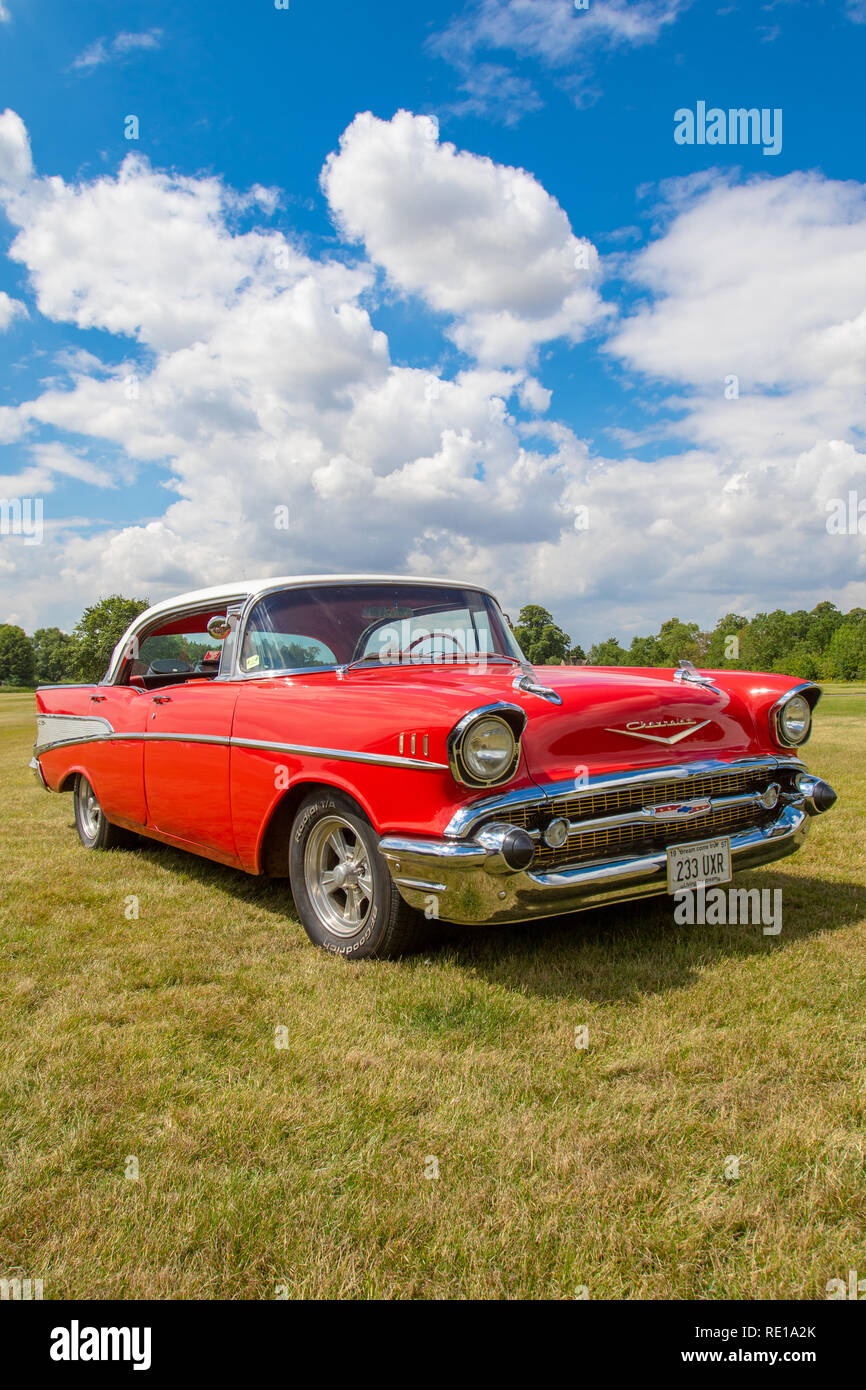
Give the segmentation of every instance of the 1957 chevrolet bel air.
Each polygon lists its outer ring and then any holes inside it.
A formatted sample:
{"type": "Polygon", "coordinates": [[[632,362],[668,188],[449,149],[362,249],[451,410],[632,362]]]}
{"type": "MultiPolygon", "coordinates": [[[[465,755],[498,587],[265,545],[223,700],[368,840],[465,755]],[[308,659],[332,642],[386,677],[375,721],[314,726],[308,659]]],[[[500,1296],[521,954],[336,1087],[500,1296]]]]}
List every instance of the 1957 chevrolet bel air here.
{"type": "Polygon", "coordinates": [[[190,593],[152,607],[130,625],[99,684],[41,687],[37,693],[38,734],[32,767],[46,789],[73,792],[77,833],[87,849],[111,849],[136,835],[150,837],[255,874],[288,877],[302,923],[314,943],[350,958],[395,955],[417,943],[425,917],[467,924],[513,922],[729,880],[734,870],[768,863],[800,847],[812,817],[833,806],[833,788],[807,772],[797,753],[808,735],[820,687],[781,676],[727,670],[700,672],[685,661],[676,669],[529,667],[495,598],[478,584],[375,576],[330,576],[245,581],[190,593]]]}

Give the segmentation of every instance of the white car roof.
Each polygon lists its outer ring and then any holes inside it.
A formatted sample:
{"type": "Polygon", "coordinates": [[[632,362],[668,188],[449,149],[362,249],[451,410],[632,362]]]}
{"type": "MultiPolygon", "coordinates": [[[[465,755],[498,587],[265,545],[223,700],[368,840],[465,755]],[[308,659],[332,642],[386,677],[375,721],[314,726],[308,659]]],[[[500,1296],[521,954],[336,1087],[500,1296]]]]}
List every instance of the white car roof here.
{"type": "Polygon", "coordinates": [[[351,574],[323,574],[283,576],[254,579],[244,579],[191,591],[163,600],[152,606],[136,620],[136,625],[143,619],[180,608],[213,602],[217,604],[233,598],[248,598],[258,593],[284,587],[344,583],[413,583],[472,589],[491,594],[487,587],[475,581],[413,575],[355,573],[351,574]]]}
{"type": "Polygon", "coordinates": [[[201,607],[212,604],[216,607],[231,600],[245,601],[258,594],[283,588],[344,583],[411,583],[469,589],[491,594],[490,590],[476,582],[416,575],[356,574],[321,574],[242,579],[177,595],[153,605],[136,617],[114,649],[105,680],[113,679],[122,656],[133,634],[161,615],[173,613],[180,609],[201,607]]]}

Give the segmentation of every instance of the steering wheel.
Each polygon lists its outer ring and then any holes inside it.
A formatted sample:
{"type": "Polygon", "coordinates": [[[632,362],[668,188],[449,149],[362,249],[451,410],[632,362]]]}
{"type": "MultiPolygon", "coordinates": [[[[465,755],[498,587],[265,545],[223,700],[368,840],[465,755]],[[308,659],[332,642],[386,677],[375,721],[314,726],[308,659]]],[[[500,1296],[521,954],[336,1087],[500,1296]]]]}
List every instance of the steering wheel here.
{"type": "Polygon", "coordinates": [[[466,655],[465,650],[458,638],[449,632],[440,630],[435,630],[428,633],[424,633],[420,634],[405,648],[401,651],[400,655],[401,659],[406,656],[411,656],[412,651],[419,643],[429,641],[436,637],[444,638],[452,642],[456,651],[462,655],[466,655]]]}

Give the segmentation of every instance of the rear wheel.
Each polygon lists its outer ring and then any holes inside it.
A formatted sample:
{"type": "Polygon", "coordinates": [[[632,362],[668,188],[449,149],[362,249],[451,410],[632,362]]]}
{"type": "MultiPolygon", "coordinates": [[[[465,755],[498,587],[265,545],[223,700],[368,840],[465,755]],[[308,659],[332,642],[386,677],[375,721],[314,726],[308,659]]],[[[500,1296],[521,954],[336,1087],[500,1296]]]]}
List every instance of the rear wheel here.
{"type": "Polygon", "coordinates": [[[133,841],[130,834],[108,822],[90,782],[81,774],[77,774],[73,793],[76,828],[80,839],[85,848],[105,850],[129,845],[133,841]]]}
{"type": "Polygon", "coordinates": [[[314,944],[352,959],[392,957],[407,953],[423,943],[425,921],[403,901],[378,850],[376,833],[357,805],[345,794],[325,791],[310,794],[299,807],[292,826],[289,849],[289,868],[294,900],[304,928],[314,944]]]}

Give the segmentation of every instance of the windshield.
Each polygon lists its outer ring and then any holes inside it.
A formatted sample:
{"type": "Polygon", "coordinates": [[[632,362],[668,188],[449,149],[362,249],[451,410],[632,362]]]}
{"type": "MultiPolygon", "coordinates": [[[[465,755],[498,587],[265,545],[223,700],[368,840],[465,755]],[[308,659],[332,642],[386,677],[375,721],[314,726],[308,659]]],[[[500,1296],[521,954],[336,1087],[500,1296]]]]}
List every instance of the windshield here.
{"type": "Polygon", "coordinates": [[[240,657],[240,670],[245,674],[304,669],[322,669],[354,662],[388,666],[430,663],[478,663],[499,659],[522,661],[522,654],[499,607],[489,595],[471,589],[406,582],[367,584],[332,584],[284,590],[263,597],[254,605],[247,625],[240,657]]]}

